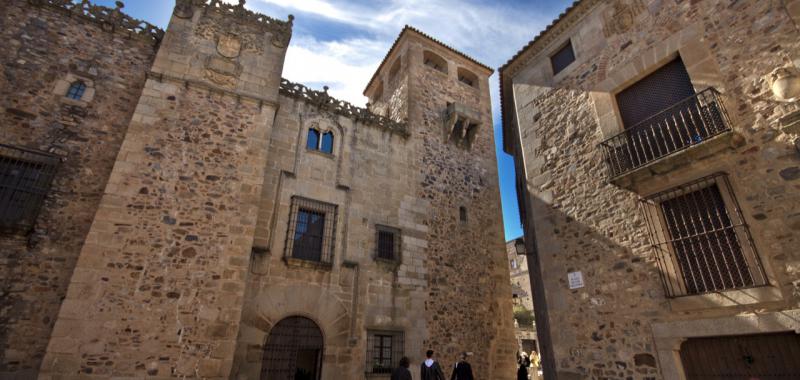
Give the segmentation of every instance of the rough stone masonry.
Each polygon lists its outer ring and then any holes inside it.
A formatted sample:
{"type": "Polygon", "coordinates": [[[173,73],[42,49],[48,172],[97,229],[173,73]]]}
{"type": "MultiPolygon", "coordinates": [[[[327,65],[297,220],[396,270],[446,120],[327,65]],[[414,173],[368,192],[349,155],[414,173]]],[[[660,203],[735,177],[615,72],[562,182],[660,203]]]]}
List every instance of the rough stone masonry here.
{"type": "Polygon", "coordinates": [[[305,373],[320,379],[384,378],[402,355],[418,365],[431,347],[447,368],[461,351],[471,352],[478,379],[513,378],[515,345],[508,273],[505,262],[488,82],[491,69],[415,29],[404,29],[365,91],[371,102],[365,109],[280,78],[294,23],[251,12],[242,5],[200,0],[178,0],[166,32],[115,9],[57,0],[13,0],[0,3],[2,113],[1,175],[11,178],[23,173],[43,179],[42,164],[55,171],[51,183],[25,196],[36,201],[31,224],[18,220],[0,235],[0,379],[149,378],[257,379],[305,373]]]}
{"type": "Polygon", "coordinates": [[[545,374],[560,379],[682,379],[703,376],[725,378],[797,378],[797,352],[782,351],[799,344],[800,206],[798,127],[800,84],[800,1],[581,0],[576,3],[501,69],[505,149],[514,155],[523,218],[545,374]],[[687,83],[689,93],[668,104],[659,103],[676,83],[687,83]],[[631,113],[649,108],[647,102],[656,103],[639,123],[626,122],[631,113]],[[667,75],[666,67],[681,67],[682,75],[667,75]],[[647,99],[631,108],[631,92],[635,100],[647,99]],[[687,126],[695,130],[690,136],[683,132],[687,126]]]}

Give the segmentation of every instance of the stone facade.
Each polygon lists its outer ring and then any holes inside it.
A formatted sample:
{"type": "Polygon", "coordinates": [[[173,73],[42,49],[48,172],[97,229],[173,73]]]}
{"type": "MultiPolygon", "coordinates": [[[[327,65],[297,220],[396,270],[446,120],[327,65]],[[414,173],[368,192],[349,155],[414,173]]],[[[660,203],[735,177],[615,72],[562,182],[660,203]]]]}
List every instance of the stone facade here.
{"type": "MultiPolygon", "coordinates": [[[[506,242],[506,252],[510,275],[512,290],[512,301],[516,307],[522,307],[527,311],[533,312],[534,308],[528,263],[526,255],[517,253],[517,240],[523,240],[521,238],[506,242]]],[[[538,338],[536,334],[535,325],[527,325],[518,321],[515,314],[515,334],[519,349],[529,354],[532,349],[538,352],[538,338]]]]}
{"type": "Polygon", "coordinates": [[[361,108],[280,78],[293,23],[250,12],[243,5],[199,0],[178,0],[166,32],[124,15],[120,10],[52,0],[18,0],[0,3],[5,73],[2,77],[4,144],[49,152],[62,161],[31,230],[1,235],[2,295],[0,314],[0,378],[161,378],[256,379],[265,375],[270,335],[279,323],[295,316],[313,321],[325,342],[318,357],[322,379],[386,378],[372,372],[368,349],[369,331],[389,331],[402,337],[398,355],[407,355],[416,367],[431,347],[447,367],[461,351],[474,352],[472,363],[478,378],[513,378],[515,351],[509,277],[502,251],[502,228],[488,84],[492,70],[412,28],[404,29],[368,87],[369,109],[361,108]],[[324,256],[319,260],[298,259],[291,247],[299,243],[297,213],[303,202],[320,205],[327,211],[324,256]],[[395,232],[397,256],[390,260],[378,256],[378,231],[395,232]],[[330,151],[310,148],[311,130],[334,136],[330,151]],[[425,52],[433,52],[447,64],[446,74],[425,65],[425,52]],[[66,96],[78,81],[86,86],[77,100],[66,96]]]}
{"type": "Polygon", "coordinates": [[[797,27],[800,16],[799,1],[690,1],[654,0],[606,1],[584,0],[576,3],[501,69],[505,150],[515,156],[519,197],[529,255],[538,331],[542,345],[544,373],[550,378],[567,379],[589,378],[680,379],[686,376],[680,358],[682,343],[692,338],[800,330],[798,287],[800,198],[798,135],[791,127],[800,107],[788,89],[800,62],[800,34],[797,27]],[[662,220],[649,218],[647,202],[653,195],[715,173],[726,173],[731,191],[723,197],[730,218],[743,217],[736,235],[755,253],[748,265],[758,271],[759,262],[766,277],[764,286],[686,294],[671,294],[663,283],[676,280],[655,249],[662,220]],[[711,139],[695,139],[694,145],[618,176],[611,173],[601,144],[624,131],[616,94],[677,57],[681,58],[696,92],[712,87],[722,93],[717,106],[727,111],[729,130],[711,139]],[[550,58],[570,41],[576,59],[555,75],[550,58]],[[568,282],[568,273],[582,273],[583,285],[568,282]]]}

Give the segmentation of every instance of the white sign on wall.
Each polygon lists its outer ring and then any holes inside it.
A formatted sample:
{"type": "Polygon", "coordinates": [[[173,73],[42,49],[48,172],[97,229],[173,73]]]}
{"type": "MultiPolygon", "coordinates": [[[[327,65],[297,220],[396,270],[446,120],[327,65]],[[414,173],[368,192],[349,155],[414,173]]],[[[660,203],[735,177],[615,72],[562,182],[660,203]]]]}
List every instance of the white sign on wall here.
{"type": "Polygon", "coordinates": [[[568,275],[568,281],[569,289],[576,289],[584,287],[584,281],[583,277],[582,272],[578,271],[576,272],[569,272],[568,275]]]}

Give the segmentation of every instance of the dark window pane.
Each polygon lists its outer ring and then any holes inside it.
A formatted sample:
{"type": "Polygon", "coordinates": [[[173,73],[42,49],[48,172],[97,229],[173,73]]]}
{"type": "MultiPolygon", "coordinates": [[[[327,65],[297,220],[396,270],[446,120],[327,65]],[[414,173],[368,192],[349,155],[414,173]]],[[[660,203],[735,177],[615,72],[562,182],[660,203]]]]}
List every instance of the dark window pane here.
{"type": "Polygon", "coordinates": [[[388,231],[378,231],[378,257],[383,259],[394,260],[395,258],[395,233],[388,231]]]}
{"type": "Polygon", "coordinates": [[[298,211],[294,238],[292,257],[296,258],[314,261],[321,261],[322,255],[325,215],[318,212],[301,209],[298,211]]]}
{"type": "Polygon", "coordinates": [[[314,129],[309,129],[308,133],[307,144],[307,148],[310,149],[314,150],[318,150],[319,144],[320,132],[314,129]]]}
{"type": "Polygon", "coordinates": [[[554,54],[551,58],[551,62],[554,74],[557,74],[565,68],[575,60],[574,52],[570,41],[568,41],[567,45],[566,45],[554,54]]]}
{"type": "Polygon", "coordinates": [[[629,128],[666,109],[695,94],[689,75],[680,57],[679,57],[649,75],[623,90],[615,96],[625,128],[629,128]]]}
{"type": "Polygon", "coordinates": [[[82,81],[77,81],[72,83],[66,95],[66,97],[77,100],[80,100],[85,92],[86,86],[82,81]]]}
{"type": "Polygon", "coordinates": [[[322,135],[321,151],[327,153],[331,154],[333,150],[333,133],[331,132],[327,132],[322,135]]]}
{"type": "Polygon", "coordinates": [[[4,230],[26,230],[32,226],[36,218],[39,209],[49,188],[50,183],[54,175],[55,165],[55,158],[44,153],[40,153],[10,146],[0,145],[0,197],[0,227],[4,230]],[[36,161],[27,161],[28,158],[36,161]],[[18,159],[23,157],[27,159],[18,159]]]}

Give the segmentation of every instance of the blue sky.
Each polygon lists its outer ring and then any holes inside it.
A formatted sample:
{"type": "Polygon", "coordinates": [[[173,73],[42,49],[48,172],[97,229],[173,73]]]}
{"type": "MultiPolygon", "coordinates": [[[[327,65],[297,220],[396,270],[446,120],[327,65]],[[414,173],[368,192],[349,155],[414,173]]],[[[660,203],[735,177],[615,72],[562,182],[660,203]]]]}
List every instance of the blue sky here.
{"type": "MultiPolygon", "coordinates": [[[[491,67],[498,68],[571,4],[573,0],[512,0],[506,1],[476,0],[247,0],[246,7],[282,20],[289,14],[295,15],[292,41],[288,51],[283,77],[316,88],[328,85],[332,95],[362,106],[366,101],[361,92],[404,25],[410,24],[491,67]]],[[[512,159],[502,152],[498,76],[496,72],[490,79],[495,134],[506,241],[521,236],[514,182],[514,165],[512,159]]],[[[130,15],[166,28],[174,4],[173,0],[128,0],[123,10],[130,15]]],[[[114,0],[93,0],[97,4],[114,7],[114,0]]]]}

